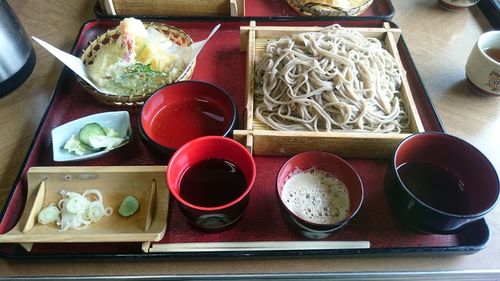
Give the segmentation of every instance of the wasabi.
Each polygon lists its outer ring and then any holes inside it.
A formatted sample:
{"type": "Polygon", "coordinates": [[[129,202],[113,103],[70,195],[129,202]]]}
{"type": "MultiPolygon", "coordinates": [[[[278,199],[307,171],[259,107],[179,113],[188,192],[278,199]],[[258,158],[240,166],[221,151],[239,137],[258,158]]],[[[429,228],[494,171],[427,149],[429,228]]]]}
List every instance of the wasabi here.
{"type": "Polygon", "coordinates": [[[132,215],[136,213],[139,207],[139,202],[135,197],[131,196],[126,196],[123,200],[120,206],[118,211],[121,216],[126,217],[132,216],[132,215]]]}

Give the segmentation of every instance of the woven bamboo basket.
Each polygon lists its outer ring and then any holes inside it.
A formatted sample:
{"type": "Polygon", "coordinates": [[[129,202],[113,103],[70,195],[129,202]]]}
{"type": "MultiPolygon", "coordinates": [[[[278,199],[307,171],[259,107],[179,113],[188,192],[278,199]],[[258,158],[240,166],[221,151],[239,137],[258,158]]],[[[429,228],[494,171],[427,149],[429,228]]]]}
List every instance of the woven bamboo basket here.
{"type": "MultiPolygon", "coordinates": [[[[152,93],[143,93],[130,95],[108,94],[102,93],[98,91],[82,79],[77,77],[78,81],[81,83],[85,90],[98,100],[106,104],[130,106],[143,104],[152,93]]],[[[80,57],[85,66],[93,63],[99,50],[106,45],[115,42],[119,37],[118,27],[107,31],[106,33],[102,34],[88,44],[80,57]]],[[[187,47],[194,43],[190,36],[180,29],[169,25],[158,23],[144,23],[145,28],[152,27],[164,34],[177,45],[183,46],[187,47]]],[[[185,80],[189,80],[193,74],[196,61],[193,61],[188,67],[187,71],[177,78],[174,82],[185,80]]]]}
{"type": "Polygon", "coordinates": [[[372,4],[373,0],[366,0],[362,1],[359,5],[354,6],[347,9],[326,4],[317,3],[306,0],[287,0],[288,4],[297,12],[305,16],[357,16],[361,14],[366,11],[371,4],[372,4]]]}

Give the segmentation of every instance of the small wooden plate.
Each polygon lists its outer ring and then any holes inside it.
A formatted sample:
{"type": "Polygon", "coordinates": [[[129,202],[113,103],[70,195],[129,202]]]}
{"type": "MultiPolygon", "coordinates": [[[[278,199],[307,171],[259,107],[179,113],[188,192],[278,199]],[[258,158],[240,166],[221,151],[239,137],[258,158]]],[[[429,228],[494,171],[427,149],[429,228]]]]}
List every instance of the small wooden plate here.
{"type": "Polygon", "coordinates": [[[169,196],[165,178],[165,166],[94,166],[90,167],[81,166],[77,167],[31,167],[27,173],[28,187],[28,193],[24,210],[22,215],[16,226],[7,233],[0,236],[0,243],[30,243],[103,242],[140,242],[157,241],[162,238],[166,230],[169,196]],[[53,202],[57,204],[61,198],[60,191],[63,190],[82,193],[89,189],[97,189],[102,193],[104,206],[113,208],[113,213],[109,216],[105,216],[99,221],[79,230],[72,229],[63,231],[54,223],[43,225],[37,222],[37,218],[41,209],[53,202]],[[118,214],[118,209],[123,199],[126,195],[131,195],[137,198],[140,203],[139,211],[130,217],[123,217],[118,214]]]}

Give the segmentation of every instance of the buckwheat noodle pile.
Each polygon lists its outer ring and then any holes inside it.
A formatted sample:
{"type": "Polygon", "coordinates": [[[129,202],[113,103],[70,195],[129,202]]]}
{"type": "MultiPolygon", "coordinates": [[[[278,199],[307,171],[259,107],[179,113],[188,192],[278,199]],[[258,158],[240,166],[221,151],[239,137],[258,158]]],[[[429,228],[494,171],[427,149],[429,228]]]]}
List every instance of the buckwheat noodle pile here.
{"type": "Polygon", "coordinates": [[[344,29],[337,24],[317,32],[307,32],[283,37],[275,41],[268,42],[265,53],[260,61],[256,64],[255,75],[255,95],[256,105],[255,114],[257,118],[275,130],[295,130],[328,131],[338,129],[373,132],[399,132],[409,125],[408,117],[398,91],[401,85],[401,72],[391,54],[386,51],[379,40],[375,38],[366,38],[359,32],[344,29]]]}

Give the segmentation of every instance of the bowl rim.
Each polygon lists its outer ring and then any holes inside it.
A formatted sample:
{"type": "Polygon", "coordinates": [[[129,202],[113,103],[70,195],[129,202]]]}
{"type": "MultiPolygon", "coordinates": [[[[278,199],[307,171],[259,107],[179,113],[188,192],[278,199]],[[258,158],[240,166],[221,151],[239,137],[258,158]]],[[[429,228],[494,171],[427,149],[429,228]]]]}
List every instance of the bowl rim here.
{"type": "Polygon", "coordinates": [[[407,137],[400,142],[394,151],[390,159],[390,171],[398,182],[400,187],[414,200],[426,208],[441,215],[459,219],[473,219],[482,217],[493,209],[498,204],[500,196],[500,184],[498,174],[490,160],[477,148],[468,142],[458,137],[442,132],[433,132],[424,132],[413,134],[407,137]],[[396,156],[401,147],[406,143],[412,140],[412,139],[421,137],[427,135],[442,138],[448,138],[468,147],[478,155],[483,158],[497,179],[496,184],[497,195],[495,200],[491,206],[483,211],[465,215],[461,214],[455,214],[439,210],[422,201],[409,190],[403,182],[397,171],[396,162],[396,156]]]}
{"type": "MultiPolygon", "coordinates": [[[[295,218],[298,222],[306,224],[308,229],[315,227],[322,228],[321,231],[330,231],[338,229],[348,223],[352,219],[354,218],[361,208],[364,202],[365,193],[364,189],[364,185],[362,179],[352,165],[339,156],[335,154],[327,152],[319,151],[307,151],[305,152],[299,153],[289,158],[285,163],[281,165],[279,170],[276,176],[275,188],[276,194],[278,197],[279,204],[291,215],[295,218]],[[312,222],[304,219],[293,212],[284,204],[279,192],[278,179],[284,167],[289,164],[292,160],[301,157],[308,154],[318,154],[324,155],[335,160],[341,163],[345,166],[352,171],[355,176],[355,180],[359,183],[360,191],[360,199],[358,205],[351,215],[345,218],[345,219],[333,224],[324,224],[312,222]]],[[[350,189],[349,188],[346,184],[346,188],[350,189]]]]}
{"type": "MultiPolygon", "coordinates": [[[[489,37],[500,36],[500,30],[490,30],[480,35],[475,45],[476,45],[478,49],[482,56],[484,56],[488,62],[495,64],[496,66],[500,65],[500,62],[499,62],[495,60],[484,51],[489,48],[487,46],[486,48],[482,45],[486,44],[483,42],[489,38],[489,37]]],[[[499,40],[500,40],[500,39],[496,39],[499,40]]]]}
{"type": "MultiPolygon", "coordinates": [[[[242,201],[249,194],[252,189],[255,182],[256,174],[257,174],[255,161],[252,155],[245,146],[233,139],[227,137],[221,136],[203,136],[190,141],[181,146],[171,157],[166,168],[166,179],[168,187],[170,192],[178,202],[187,207],[194,209],[198,211],[218,211],[223,210],[232,206],[242,201]],[[225,204],[220,206],[210,207],[205,207],[196,205],[186,201],[182,198],[177,190],[172,190],[173,183],[169,176],[171,174],[170,171],[171,163],[176,160],[187,147],[202,142],[206,142],[208,141],[228,142],[240,147],[245,157],[251,160],[250,162],[252,170],[250,179],[247,183],[245,190],[242,194],[235,199],[225,204]]],[[[181,178],[186,171],[184,171],[180,177],[181,178]]]]}
{"type": "Polygon", "coordinates": [[[144,128],[143,123],[143,113],[144,109],[155,96],[159,95],[159,92],[165,90],[166,88],[175,86],[179,84],[201,84],[207,86],[212,87],[218,90],[218,92],[223,94],[228,100],[231,105],[231,121],[230,123],[222,135],[219,136],[225,137],[229,136],[231,132],[235,129],[238,124],[238,117],[237,108],[235,103],[231,96],[226,90],[212,83],[200,80],[184,80],[182,81],[178,81],[171,84],[166,85],[156,91],[152,94],[147,99],[141,107],[138,120],[139,126],[139,131],[142,137],[162,151],[169,152],[174,152],[184,145],[185,143],[177,148],[165,146],[159,143],[154,140],[149,136],[144,128]]]}

